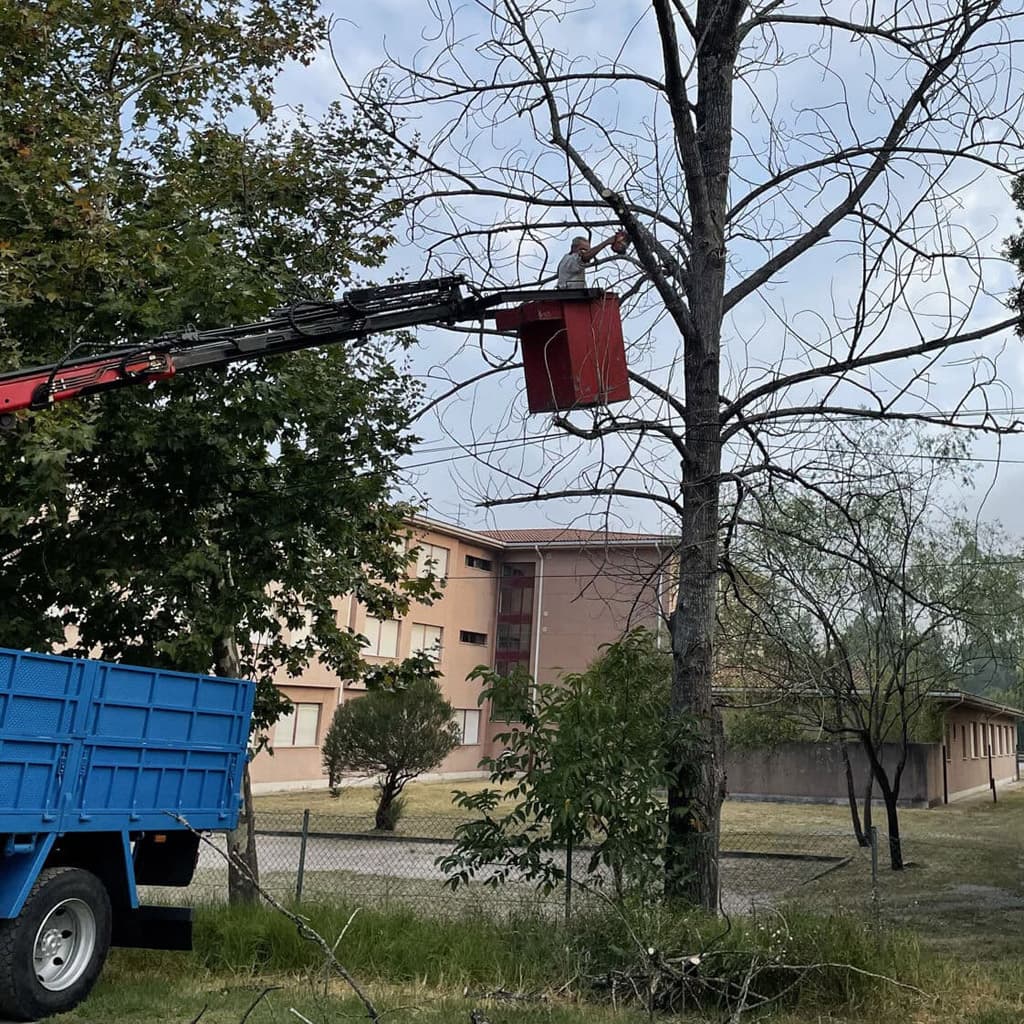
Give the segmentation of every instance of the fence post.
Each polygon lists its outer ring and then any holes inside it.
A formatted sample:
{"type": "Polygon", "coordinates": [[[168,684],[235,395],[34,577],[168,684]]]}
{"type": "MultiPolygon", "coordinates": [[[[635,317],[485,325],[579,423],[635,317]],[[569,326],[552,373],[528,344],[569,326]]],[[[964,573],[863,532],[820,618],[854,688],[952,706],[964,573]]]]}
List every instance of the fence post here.
{"type": "Polygon", "coordinates": [[[301,902],[309,828],[309,823],[310,813],[309,809],[305,809],[303,813],[302,829],[301,833],[298,866],[296,884],[296,904],[301,902]]]}
{"type": "Polygon", "coordinates": [[[871,904],[873,923],[878,926],[880,918],[880,909],[878,885],[878,830],[876,826],[871,826],[869,830],[869,836],[871,855],[871,904]]]}
{"type": "Polygon", "coordinates": [[[571,916],[573,874],[573,847],[572,836],[570,832],[567,838],[565,846],[565,854],[566,858],[565,869],[565,924],[569,924],[571,916]]]}

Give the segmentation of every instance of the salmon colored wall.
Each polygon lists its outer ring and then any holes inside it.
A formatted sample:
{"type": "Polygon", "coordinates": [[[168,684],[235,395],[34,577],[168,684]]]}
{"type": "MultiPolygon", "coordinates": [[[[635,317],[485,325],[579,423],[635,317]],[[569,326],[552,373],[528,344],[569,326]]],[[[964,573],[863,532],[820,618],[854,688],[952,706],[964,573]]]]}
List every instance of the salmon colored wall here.
{"type": "Polygon", "coordinates": [[[665,588],[660,568],[661,554],[656,548],[608,547],[604,548],[547,549],[539,560],[536,553],[517,552],[515,558],[536,562],[535,605],[535,623],[540,625],[538,652],[536,633],[533,664],[538,682],[553,682],[566,673],[582,671],[600,652],[601,646],[615,641],[629,628],[642,625],[656,631],[659,627],[658,602],[659,582],[665,588]]]}
{"type": "Polygon", "coordinates": [[[278,745],[273,728],[270,733],[270,745],[273,752],[264,751],[257,755],[251,765],[251,777],[254,785],[304,780],[317,782],[325,777],[322,770],[320,748],[336,707],[339,688],[337,684],[311,685],[308,677],[302,677],[303,685],[282,685],[282,689],[294,703],[319,704],[320,708],[316,747],[295,747],[278,745]]]}
{"type": "Polygon", "coordinates": [[[986,748],[981,741],[981,733],[991,725],[1008,729],[1000,748],[1000,736],[996,734],[993,746],[992,773],[997,783],[1014,779],[1016,772],[1016,759],[1015,755],[1016,729],[1015,720],[1010,716],[986,713],[968,708],[951,708],[945,715],[948,752],[947,759],[947,776],[950,796],[987,787],[989,783],[989,765],[986,748]],[[979,738],[972,755],[971,741],[972,725],[977,726],[979,738]]]}
{"type": "MultiPolygon", "coordinates": [[[[455,710],[480,710],[478,743],[459,747],[437,769],[443,773],[465,773],[477,770],[481,757],[501,751],[493,737],[507,728],[505,723],[491,722],[489,705],[479,706],[480,685],[465,678],[478,664],[493,665],[498,581],[502,561],[535,563],[534,622],[530,666],[542,681],[554,681],[564,673],[582,670],[595,658],[601,645],[613,641],[632,625],[656,626],[659,587],[668,594],[659,567],[663,552],[655,547],[621,546],[581,547],[543,545],[540,556],[534,547],[494,547],[454,533],[419,528],[415,540],[448,549],[448,572],[442,598],[432,604],[414,604],[398,626],[398,658],[409,655],[414,623],[442,627],[441,688],[455,710]],[[487,636],[485,645],[466,643],[459,638],[462,630],[487,636]],[[492,561],[491,571],[465,565],[467,555],[492,561]]],[[[324,784],[318,749],[278,748],[273,757],[261,752],[252,765],[253,783],[265,789],[277,784],[324,784]]],[[[294,701],[321,703],[320,740],[328,727],[338,700],[338,682],[326,668],[315,664],[298,680],[279,677],[280,688],[294,701]]],[[[357,601],[347,599],[338,603],[339,623],[365,636],[366,614],[357,601]]],[[[360,684],[346,681],[341,690],[344,700],[357,699],[364,690],[360,684]]],[[[388,659],[366,656],[367,663],[385,663],[388,659]]]]}

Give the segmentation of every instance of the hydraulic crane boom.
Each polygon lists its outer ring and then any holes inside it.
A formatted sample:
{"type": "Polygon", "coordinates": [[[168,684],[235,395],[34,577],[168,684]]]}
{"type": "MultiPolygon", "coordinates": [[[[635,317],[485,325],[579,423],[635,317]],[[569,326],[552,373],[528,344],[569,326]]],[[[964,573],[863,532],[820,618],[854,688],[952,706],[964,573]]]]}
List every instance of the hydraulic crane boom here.
{"type": "Polygon", "coordinates": [[[253,323],[203,331],[192,330],[163,335],[148,342],[119,346],[100,354],[69,357],[54,364],[0,374],[0,417],[23,409],[42,410],[56,402],[139,383],[166,379],[180,373],[365,337],[377,333],[431,324],[452,324],[496,316],[495,308],[515,302],[541,309],[553,304],[593,303],[605,294],[593,288],[569,291],[501,291],[488,294],[463,295],[464,276],[448,277],[348,291],[339,302],[305,302],[277,311],[267,319],[253,323]]]}

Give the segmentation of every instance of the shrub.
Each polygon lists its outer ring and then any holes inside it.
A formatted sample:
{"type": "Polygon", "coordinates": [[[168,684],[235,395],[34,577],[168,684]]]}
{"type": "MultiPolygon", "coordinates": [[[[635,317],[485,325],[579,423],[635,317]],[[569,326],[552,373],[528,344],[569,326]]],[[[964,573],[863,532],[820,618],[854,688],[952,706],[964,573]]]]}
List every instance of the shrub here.
{"type": "Polygon", "coordinates": [[[373,689],[364,696],[349,701],[338,707],[323,744],[323,761],[332,791],[338,788],[343,771],[353,771],[379,776],[375,828],[390,832],[401,811],[393,812],[392,807],[408,782],[439,764],[459,744],[459,732],[451,705],[445,700],[436,681],[436,667],[428,659],[422,669],[413,658],[406,661],[407,675],[383,688],[373,689]]]}

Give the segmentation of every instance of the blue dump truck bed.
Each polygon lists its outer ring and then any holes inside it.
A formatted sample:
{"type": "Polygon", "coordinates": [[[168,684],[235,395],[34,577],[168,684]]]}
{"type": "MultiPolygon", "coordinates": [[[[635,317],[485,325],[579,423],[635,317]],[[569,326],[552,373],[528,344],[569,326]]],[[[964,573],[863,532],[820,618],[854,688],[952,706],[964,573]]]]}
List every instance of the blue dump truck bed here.
{"type": "Polygon", "coordinates": [[[196,829],[234,829],[253,700],[253,686],[250,682],[0,649],[0,833],[44,833],[68,831],[169,829],[173,824],[167,812],[179,813],[196,829]]]}
{"type": "Polygon", "coordinates": [[[98,977],[110,944],[172,949],[189,948],[192,916],[184,909],[139,906],[138,885],[188,885],[195,869],[200,831],[227,831],[237,826],[241,782],[246,760],[255,685],[246,681],[0,649],[0,1018],[30,1020],[66,1011],[86,997],[98,977]]]}

